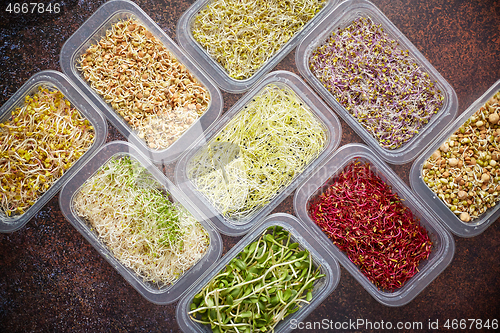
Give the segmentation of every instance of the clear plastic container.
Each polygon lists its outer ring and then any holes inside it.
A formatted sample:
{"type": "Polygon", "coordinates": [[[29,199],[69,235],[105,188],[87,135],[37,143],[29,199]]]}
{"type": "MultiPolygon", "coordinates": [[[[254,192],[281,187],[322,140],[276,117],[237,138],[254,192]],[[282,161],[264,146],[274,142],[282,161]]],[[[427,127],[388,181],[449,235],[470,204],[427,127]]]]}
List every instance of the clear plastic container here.
{"type": "Polygon", "coordinates": [[[443,222],[418,199],[415,195],[387,165],[367,146],[360,144],[349,144],[343,146],[334,153],[328,161],[297,189],[294,199],[294,208],[297,215],[325,247],[353,276],[376,300],[385,305],[395,307],[405,305],[411,301],[446,268],[452,260],[455,249],[455,245],[452,235],[442,226],[443,222]],[[355,158],[362,162],[369,162],[372,170],[387,184],[392,186],[392,191],[396,193],[419,220],[421,225],[426,229],[433,244],[431,253],[428,259],[420,262],[418,268],[419,272],[410,279],[400,288],[392,292],[379,290],[359,269],[326,235],[309,216],[308,209],[311,199],[322,193],[328,186],[329,179],[339,174],[355,158]]]}
{"type": "Polygon", "coordinates": [[[500,217],[500,205],[496,205],[490,208],[476,219],[468,223],[461,221],[459,217],[453,213],[439,197],[427,186],[422,177],[422,172],[425,161],[453,134],[480,108],[497,92],[500,90],[500,80],[494,84],[478,99],[473,103],[452,123],[448,126],[414,162],[410,171],[410,184],[416,195],[426,202],[435,213],[442,218],[449,230],[456,235],[462,237],[473,237],[481,233],[500,217]]]}
{"type": "Polygon", "coordinates": [[[25,213],[20,215],[8,216],[2,211],[0,211],[0,232],[12,232],[21,228],[51,199],[68,180],[95,152],[105,141],[107,134],[107,126],[104,117],[97,111],[95,107],[75,86],[65,75],[59,72],[51,70],[45,70],[34,75],[24,83],[22,87],[0,108],[0,122],[7,121],[11,116],[12,112],[18,107],[22,107],[25,103],[25,96],[34,94],[40,86],[44,86],[59,90],[70,103],[91,123],[94,128],[94,141],[91,147],[32,205],[25,213]]]}
{"type": "Polygon", "coordinates": [[[341,1],[335,0],[328,0],[320,11],[299,31],[271,58],[260,67],[257,72],[247,79],[239,80],[230,77],[228,73],[215,59],[211,57],[203,47],[193,38],[192,29],[193,22],[196,14],[210,4],[211,0],[198,0],[182,15],[177,24],[177,38],[180,45],[186,52],[193,56],[195,60],[201,67],[206,69],[207,74],[211,77],[222,90],[232,93],[241,93],[247,91],[284,58],[318,22],[330,12],[341,1]]]}
{"type": "Polygon", "coordinates": [[[125,0],[112,0],[104,4],[66,41],[61,50],[60,57],[60,64],[63,71],[100,109],[108,120],[131,142],[141,149],[149,158],[158,163],[168,163],[175,160],[189,147],[190,143],[218,118],[222,111],[223,101],[220,91],[214,84],[203,72],[152,20],[147,14],[131,1],[125,0]],[[164,149],[158,150],[149,147],[123,118],[113,110],[112,106],[103,99],[90,85],[84,78],[82,74],[76,67],[77,61],[86,51],[91,44],[100,40],[113,25],[120,21],[129,18],[138,19],[177,59],[206,89],[210,95],[210,102],[206,111],[171,145],[164,149]]]}
{"type": "Polygon", "coordinates": [[[278,213],[269,216],[264,220],[260,222],[222,258],[213,269],[209,272],[194,286],[188,292],[180,301],[176,310],[176,315],[177,321],[182,331],[187,332],[211,332],[210,327],[193,321],[188,314],[192,300],[209,282],[218,273],[249,244],[257,240],[259,237],[267,228],[275,226],[281,226],[291,234],[293,240],[298,243],[300,248],[307,250],[311,253],[313,261],[316,267],[320,267],[321,273],[326,275],[316,282],[314,286],[312,301],[308,304],[301,307],[300,310],[290,315],[277,326],[274,332],[278,333],[291,332],[293,326],[291,322],[299,322],[305,319],[326,298],[327,298],[336,287],[340,278],[340,269],[337,261],[327,253],[322,245],[314,236],[303,223],[293,216],[282,213],[278,213]]]}
{"type": "Polygon", "coordinates": [[[455,91],[420,52],[416,48],[387,18],[377,7],[367,0],[348,0],[339,5],[328,16],[315,26],[301,42],[296,51],[296,63],[300,73],[327,102],[333,108],[339,111],[339,114],[347,123],[366,143],[386,161],[392,164],[404,164],[412,161],[456,116],[458,105],[458,101],[455,91]],[[389,149],[381,147],[378,141],[347,111],[324,86],[320,81],[311,71],[309,65],[309,58],[316,48],[325,42],[332,32],[339,28],[344,28],[360,17],[370,17],[375,24],[381,24],[383,30],[414,58],[416,62],[423,70],[429,74],[431,79],[436,82],[444,97],[443,104],[439,112],[432,117],[428,124],[419,130],[419,133],[397,149],[389,149]]]}
{"type": "Polygon", "coordinates": [[[147,300],[157,304],[167,304],[175,301],[207,271],[211,271],[211,266],[218,260],[222,252],[222,240],[219,234],[211,224],[185,197],[146,156],[133,145],[123,141],[113,141],[103,146],[71,179],[62,189],[59,198],[61,211],[66,218],[87,240],[120,275],[147,300]],[[175,202],[180,204],[190,212],[201,224],[209,235],[210,243],[204,257],[177,279],[175,283],[161,289],[151,283],[147,283],[140,277],[116,258],[108,248],[98,237],[85,220],[76,213],[74,206],[74,199],[83,184],[111,159],[122,156],[130,156],[144,166],[159,183],[164,185],[164,189],[170,194],[170,198],[175,202]]]}
{"type": "Polygon", "coordinates": [[[175,181],[180,188],[212,221],[222,233],[233,236],[245,234],[256,222],[262,219],[272,211],[282,200],[288,196],[303,179],[322,163],[325,157],[338,146],[341,138],[341,126],[337,117],[298,76],[292,73],[283,71],[277,71],[269,74],[256,86],[244,96],[217,122],[205,132],[205,136],[197,140],[190,151],[183,155],[177,164],[175,174],[175,181]],[[201,150],[206,148],[210,143],[226,126],[229,122],[241,112],[245,112],[246,105],[266,87],[271,84],[290,89],[295,93],[310,110],[325,132],[326,138],[323,149],[318,156],[309,163],[301,174],[295,175],[292,182],[286,188],[282,188],[274,198],[265,206],[242,219],[236,220],[225,217],[196,187],[188,175],[188,165],[201,150]]]}

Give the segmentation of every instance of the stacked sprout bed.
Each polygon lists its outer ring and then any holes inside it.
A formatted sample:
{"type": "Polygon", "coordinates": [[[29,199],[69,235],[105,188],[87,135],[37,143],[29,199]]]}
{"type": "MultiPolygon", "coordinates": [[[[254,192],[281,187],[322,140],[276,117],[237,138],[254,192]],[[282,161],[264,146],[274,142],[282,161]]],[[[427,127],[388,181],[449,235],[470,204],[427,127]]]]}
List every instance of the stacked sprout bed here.
{"type": "Polygon", "coordinates": [[[369,16],[361,16],[345,27],[337,29],[311,53],[309,60],[309,70],[333,96],[377,141],[383,149],[398,149],[413,138],[432,118],[443,106],[444,96],[436,82],[410,53],[399,45],[398,41],[385,32],[381,24],[376,24],[369,16]]]}
{"type": "Polygon", "coordinates": [[[500,103],[500,91],[495,91],[487,102],[481,106],[450,136],[426,160],[421,171],[421,176],[425,183],[462,222],[473,222],[479,218],[489,209],[495,206],[500,197],[500,151],[498,147],[500,140],[500,125],[499,121],[500,103]]]}
{"type": "Polygon", "coordinates": [[[346,0],[337,6],[304,37],[296,50],[296,61],[299,71],[310,84],[364,141],[386,161],[392,164],[404,164],[412,161],[455,117],[458,106],[458,101],[455,91],[420,52],[374,4],[367,0],[346,0]]]}
{"type": "Polygon", "coordinates": [[[186,169],[187,175],[198,191],[226,218],[234,223],[240,223],[252,217],[276,197],[284,189],[313,161],[317,158],[324,149],[327,139],[326,128],[293,90],[286,86],[272,83],[267,85],[246,104],[227,124],[224,128],[212,137],[206,145],[189,159],[186,169]]]}
{"type": "Polygon", "coordinates": [[[59,90],[51,85],[40,84],[36,91],[25,96],[23,105],[15,108],[10,117],[0,123],[0,211],[8,217],[22,215],[54,185],[81,156],[90,149],[94,142],[95,129],[92,125],[70,102],[59,90]]]}
{"type": "Polygon", "coordinates": [[[166,149],[179,139],[182,134],[209,108],[210,93],[199,81],[147,27],[133,16],[114,23],[106,32],[101,39],[90,45],[79,58],[77,67],[83,77],[90,85],[137,134],[140,139],[144,140],[149,148],[157,150],[166,149]]]}
{"type": "Polygon", "coordinates": [[[279,52],[326,4],[327,0],[317,0],[305,1],[301,0],[283,1],[229,0],[212,0],[195,15],[191,24],[191,32],[194,39],[226,72],[228,76],[237,80],[244,80],[253,76],[259,69],[279,52]]]}
{"type": "Polygon", "coordinates": [[[130,269],[146,283],[161,289],[173,283],[203,257],[207,251],[210,241],[207,231],[182,205],[171,200],[164,187],[153,177],[151,173],[134,158],[128,155],[118,155],[111,159],[83,184],[73,197],[73,209],[79,217],[85,220],[92,230],[121,264],[130,269]]]}

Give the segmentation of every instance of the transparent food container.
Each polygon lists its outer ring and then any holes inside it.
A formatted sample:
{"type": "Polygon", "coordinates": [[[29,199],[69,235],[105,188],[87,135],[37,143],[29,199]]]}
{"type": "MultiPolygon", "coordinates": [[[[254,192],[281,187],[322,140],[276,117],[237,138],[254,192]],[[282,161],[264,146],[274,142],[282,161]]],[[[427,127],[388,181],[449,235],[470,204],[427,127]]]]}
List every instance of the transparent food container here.
{"type": "Polygon", "coordinates": [[[305,304],[296,312],[288,316],[275,328],[274,332],[279,333],[288,332],[292,331],[293,323],[301,322],[326,298],[330,295],[337,285],[340,278],[340,269],[337,261],[327,253],[321,244],[302,222],[295,217],[282,213],[278,213],[269,216],[264,220],[260,222],[219,261],[212,271],[208,272],[180,301],[176,310],[176,315],[177,321],[182,331],[187,332],[211,332],[210,327],[193,321],[188,313],[194,296],[200,292],[211,280],[215,276],[226,267],[226,265],[242,251],[249,244],[257,240],[266,229],[271,227],[278,226],[283,228],[291,234],[291,240],[299,244],[300,249],[309,251],[312,256],[313,264],[320,269],[321,274],[325,274],[325,276],[316,281],[312,293],[312,299],[309,304],[305,304]]]}
{"type": "Polygon", "coordinates": [[[113,141],[103,146],[73,177],[62,189],[59,198],[61,211],[66,218],[90,243],[103,257],[127,282],[149,301],[158,304],[166,304],[174,302],[212,266],[219,258],[222,252],[222,240],[219,233],[215,229],[207,220],[184,196],[146,156],[130,143],[119,141],[113,141]],[[192,214],[205,230],[209,239],[209,245],[203,257],[183,274],[173,283],[162,288],[153,283],[145,282],[138,274],[118,260],[104,243],[86,220],[78,215],[74,202],[76,197],[87,180],[93,177],[103,165],[114,158],[118,158],[128,156],[137,161],[148,171],[151,176],[163,186],[163,190],[169,193],[168,199],[173,202],[179,204],[192,214]]]}
{"type": "Polygon", "coordinates": [[[428,209],[388,166],[367,146],[360,144],[348,144],[338,149],[323,166],[297,189],[294,199],[294,208],[297,215],[311,230],[312,234],[316,236],[325,247],[331,255],[333,255],[376,300],[385,305],[395,307],[405,305],[411,301],[446,268],[452,260],[455,249],[455,244],[451,234],[441,225],[442,223],[434,213],[428,209]],[[339,174],[354,159],[363,162],[368,162],[372,169],[384,182],[392,187],[392,192],[398,194],[400,198],[427,231],[433,245],[428,259],[421,261],[418,267],[418,273],[408,280],[402,287],[391,292],[378,289],[360,270],[348,257],[345,253],[341,251],[313,221],[308,212],[311,201],[326,190],[330,185],[329,180],[339,174]]]}
{"type": "Polygon", "coordinates": [[[240,80],[231,77],[228,73],[207,51],[204,47],[194,39],[192,30],[195,17],[199,12],[207,7],[213,0],[197,0],[181,17],[177,25],[177,38],[181,47],[189,53],[201,67],[206,69],[207,74],[211,77],[222,90],[232,93],[241,93],[247,91],[284,58],[318,22],[330,12],[340,2],[337,0],[328,0],[320,11],[300,30],[294,34],[292,38],[277,51],[271,58],[261,65],[259,69],[252,75],[248,78],[240,80]]]}
{"type": "MultiPolygon", "coordinates": [[[[203,133],[206,128],[216,120],[222,111],[223,103],[222,96],[219,90],[197,65],[193,63],[190,59],[152,20],[147,14],[131,1],[125,0],[112,0],[102,5],[63,45],[60,56],[60,64],[63,70],[78,87],[96,104],[106,117],[127,139],[141,149],[149,158],[158,163],[168,163],[177,159],[189,146],[192,141],[203,133]],[[210,97],[208,109],[195,121],[187,129],[178,139],[166,148],[158,149],[149,147],[145,140],[139,136],[144,134],[139,133],[130,126],[121,115],[117,113],[109,103],[92,88],[90,84],[76,67],[80,58],[92,44],[98,42],[115,23],[132,18],[137,20],[172,53],[179,63],[184,66],[201,85],[205,87],[210,97]]],[[[168,97],[161,100],[166,102],[168,97]]]]}
{"type": "Polygon", "coordinates": [[[427,185],[422,177],[422,173],[425,162],[446,141],[477,111],[496,93],[500,90],[500,81],[497,81],[478,99],[467,108],[453,123],[448,126],[414,162],[409,175],[411,187],[419,197],[427,203],[434,212],[442,218],[451,232],[460,237],[472,237],[478,235],[488,228],[491,224],[497,220],[500,215],[499,204],[489,208],[476,219],[469,222],[464,222],[448,208],[448,207],[427,185]]]}
{"type": "MultiPolygon", "coordinates": [[[[306,176],[319,166],[328,154],[338,146],[341,138],[341,124],[335,115],[299,77],[292,73],[283,71],[277,71],[269,74],[256,86],[244,96],[218,121],[206,131],[205,136],[197,140],[190,151],[183,155],[177,164],[175,174],[176,183],[180,188],[212,221],[222,233],[234,236],[241,235],[247,232],[254,223],[262,219],[268,214],[287,196],[291,193],[306,176]],[[215,197],[217,192],[209,189],[203,193],[194,181],[200,177],[189,176],[189,170],[194,170],[199,165],[213,165],[214,170],[219,173],[220,183],[226,182],[228,188],[226,197],[231,197],[236,204],[241,201],[240,209],[251,198],[256,187],[252,185],[245,188],[245,184],[253,184],[253,178],[248,177],[249,171],[258,170],[259,166],[252,164],[245,165],[241,152],[243,150],[245,154],[254,154],[249,152],[252,148],[248,143],[223,142],[219,148],[216,138],[235,122],[239,119],[253,114],[253,110],[247,112],[247,108],[257,97],[264,96],[268,87],[275,87],[281,90],[289,91],[297,97],[302,107],[306,108],[309,119],[313,119],[317,123],[324,135],[324,143],[317,156],[311,159],[302,170],[292,170],[289,184],[272,192],[266,204],[261,206],[257,205],[255,210],[242,217],[225,215],[222,208],[216,206],[215,200],[210,201],[209,196],[215,197]],[[238,170],[242,170],[243,181],[237,178],[238,170]],[[203,161],[198,162],[200,156],[207,156],[203,161]],[[214,152],[222,147],[222,154],[214,152]],[[232,181],[233,174],[236,180],[232,181]]],[[[272,152],[273,146],[265,136],[273,132],[274,128],[272,124],[268,124],[266,128],[258,128],[260,134],[256,136],[266,145],[263,149],[267,149],[268,144],[272,152]]],[[[292,164],[283,164],[284,155],[280,155],[277,159],[281,158],[278,167],[271,171],[279,175],[292,164]]],[[[251,116],[262,124],[269,120],[251,116]]],[[[283,123],[286,119],[280,119],[278,125],[283,123]]],[[[207,177],[215,174],[211,170],[207,177]]],[[[259,169],[265,168],[272,165],[264,165],[259,169]]],[[[266,106],[261,109],[271,110],[266,106]]],[[[290,139],[284,136],[278,137],[281,138],[290,139]]],[[[248,133],[246,128],[243,133],[248,133]]]]}
{"type": "Polygon", "coordinates": [[[387,18],[377,7],[367,0],[349,0],[342,3],[310,31],[297,48],[296,53],[296,63],[299,71],[312,86],[339,114],[360,137],[376,152],[386,161],[392,164],[404,164],[413,160],[454,118],[457,112],[458,100],[455,91],[420,52],[416,48],[387,18]],[[332,32],[346,27],[356,20],[362,17],[369,17],[376,24],[381,24],[384,32],[398,42],[400,48],[407,50],[418,65],[426,72],[441,91],[444,98],[442,107],[430,120],[426,125],[419,129],[418,133],[398,148],[390,149],[382,147],[374,136],[352,116],[346,108],[338,102],[334,96],[312,72],[309,65],[309,60],[313,52],[329,38],[332,32]]]}
{"type": "Polygon", "coordinates": [[[100,146],[104,143],[107,133],[107,126],[104,117],[97,111],[95,107],[68,79],[65,75],[59,72],[51,70],[45,70],[34,75],[0,108],[0,122],[7,121],[11,116],[13,111],[17,108],[25,105],[25,97],[29,95],[31,96],[38,91],[38,87],[47,87],[47,88],[60,91],[69,102],[79,111],[82,116],[90,122],[94,129],[94,139],[93,143],[87,151],[74,162],[72,166],[41,196],[23,214],[10,216],[0,210],[0,232],[13,232],[23,227],[59,190],[64,184],[80,167],[85,161],[91,157],[100,146]]]}

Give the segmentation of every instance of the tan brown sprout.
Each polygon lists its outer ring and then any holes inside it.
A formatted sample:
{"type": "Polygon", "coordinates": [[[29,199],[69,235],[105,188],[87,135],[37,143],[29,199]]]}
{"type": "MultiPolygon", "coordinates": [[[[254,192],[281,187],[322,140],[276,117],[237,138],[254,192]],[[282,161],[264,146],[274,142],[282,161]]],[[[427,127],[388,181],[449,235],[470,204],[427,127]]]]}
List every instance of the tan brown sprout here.
{"type": "Polygon", "coordinates": [[[161,150],[170,146],[188,129],[191,124],[207,110],[210,99],[208,91],[176,58],[159,40],[138,21],[133,18],[114,24],[98,42],[90,46],[80,58],[77,67],[91,86],[128,124],[144,140],[150,148],[161,150]]]}

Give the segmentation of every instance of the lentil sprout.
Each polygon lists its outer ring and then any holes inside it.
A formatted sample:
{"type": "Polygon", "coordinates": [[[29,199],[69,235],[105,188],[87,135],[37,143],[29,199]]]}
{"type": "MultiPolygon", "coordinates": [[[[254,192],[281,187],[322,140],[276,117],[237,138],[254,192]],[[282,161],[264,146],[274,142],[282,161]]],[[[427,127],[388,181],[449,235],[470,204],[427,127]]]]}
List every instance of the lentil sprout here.
{"type": "Polygon", "coordinates": [[[171,145],[207,110],[210,96],[205,87],[175,57],[146,27],[133,18],[113,24],[99,42],[92,44],[80,58],[77,67],[91,86],[128,124],[151,149],[165,149],[171,145]]]}
{"type": "Polygon", "coordinates": [[[442,107],[444,97],[435,83],[410,55],[408,50],[403,50],[394,39],[384,32],[380,24],[376,25],[369,17],[361,17],[342,29],[332,32],[328,39],[314,50],[309,60],[310,69],[314,75],[335,98],[378,142],[382,148],[396,149],[401,147],[419,132],[442,107]]]}
{"type": "Polygon", "coordinates": [[[25,96],[24,105],[15,109],[8,120],[0,123],[0,211],[8,216],[15,215],[22,215],[91,147],[94,141],[94,129],[90,122],[79,113],[63,95],[60,91],[46,86],[40,86],[37,92],[30,96],[25,96]]]}
{"type": "Polygon", "coordinates": [[[216,61],[225,69],[230,77],[239,80],[246,79],[254,75],[256,71],[270,59],[298,32],[317,14],[324,5],[327,0],[292,0],[288,1],[274,0],[269,1],[255,0],[213,0],[195,16],[192,28],[192,34],[194,38],[206,51],[216,61]]]}
{"type": "Polygon", "coordinates": [[[500,91],[497,92],[453,133],[425,162],[421,174],[425,183],[462,222],[470,222],[478,218],[490,208],[495,206],[500,197],[500,151],[499,147],[500,141],[500,125],[499,121],[500,105],[500,91]]]}
{"type": "Polygon", "coordinates": [[[267,204],[284,189],[323,151],[327,137],[324,125],[316,118],[312,112],[291,89],[269,84],[240,110],[227,125],[188,161],[187,174],[197,190],[203,194],[226,218],[236,221],[249,217],[267,204]]]}

